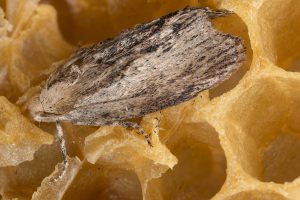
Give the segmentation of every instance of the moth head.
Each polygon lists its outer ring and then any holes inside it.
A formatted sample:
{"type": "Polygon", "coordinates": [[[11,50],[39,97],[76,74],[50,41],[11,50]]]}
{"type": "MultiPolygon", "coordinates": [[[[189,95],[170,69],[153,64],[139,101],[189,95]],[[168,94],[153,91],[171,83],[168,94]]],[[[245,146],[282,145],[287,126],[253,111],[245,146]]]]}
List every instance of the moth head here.
{"type": "Polygon", "coordinates": [[[28,108],[32,117],[35,121],[48,122],[53,122],[57,120],[59,118],[56,116],[61,116],[66,113],[67,113],[73,108],[74,100],[75,99],[76,101],[76,95],[73,95],[74,93],[66,84],[58,83],[48,88],[44,87],[37,96],[34,96],[30,102],[28,108]]]}
{"type": "Polygon", "coordinates": [[[54,113],[50,113],[46,111],[45,110],[43,103],[40,96],[38,95],[34,97],[33,97],[28,107],[31,115],[34,120],[40,122],[53,122],[58,120],[58,116],[54,113]]]}
{"type": "Polygon", "coordinates": [[[44,112],[45,112],[42,102],[39,95],[35,96],[34,96],[31,101],[28,108],[29,108],[30,113],[32,117],[35,121],[44,121],[40,119],[40,114],[44,112]]]}

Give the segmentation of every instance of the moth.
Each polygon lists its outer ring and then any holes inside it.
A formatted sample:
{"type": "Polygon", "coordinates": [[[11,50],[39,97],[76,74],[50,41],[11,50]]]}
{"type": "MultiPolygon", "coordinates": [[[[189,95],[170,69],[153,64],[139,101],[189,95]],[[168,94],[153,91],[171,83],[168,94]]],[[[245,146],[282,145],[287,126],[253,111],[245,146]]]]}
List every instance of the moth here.
{"type": "Polygon", "coordinates": [[[245,59],[245,48],[242,40],[229,34],[220,32],[214,28],[210,20],[217,17],[223,17],[231,12],[219,10],[215,11],[208,8],[195,8],[189,7],[172,13],[147,23],[138,25],[133,28],[124,31],[114,38],[103,41],[90,46],[81,48],[55,70],[48,78],[39,95],[33,98],[29,108],[34,120],[41,122],[56,122],[59,138],[61,142],[61,148],[65,164],[67,164],[66,153],[60,122],[66,121],[79,125],[90,125],[94,126],[109,125],[116,125],[135,129],[138,133],[142,133],[151,146],[151,141],[148,135],[139,124],[127,120],[140,117],[189,100],[196,96],[199,92],[214,87],[231,76],[242,64],[245,59]]]}

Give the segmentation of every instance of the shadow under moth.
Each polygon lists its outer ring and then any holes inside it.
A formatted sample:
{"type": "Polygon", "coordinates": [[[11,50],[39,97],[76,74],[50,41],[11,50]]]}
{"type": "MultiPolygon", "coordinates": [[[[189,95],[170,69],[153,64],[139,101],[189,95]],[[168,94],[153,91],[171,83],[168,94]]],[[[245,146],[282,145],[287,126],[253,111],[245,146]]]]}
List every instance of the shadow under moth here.
{"type": "Polygon", "coordinates": [[[145,137],[150,146],[152,141],[139,124],[125,120],[139,117],[190,100],[200,92],[213,87],[230,77],[242,64],[245,59],[245,48],[241,39],[231,35],[217,31],[212,25],[210,19],[227,15],[229,11],[219,10],[215,11],[208,8],[193,8],[189,7],[172,13],[147,23],[138,25],[131,29],[125,30],[116,37],[90,46],[81,48],[56,69],[49,77],[38,96],[34,97],[29,107],[34,120],[41,122],[56,122],[58,136],[63,157],[65,169],[68,164],[67,155],[60,121],[67,121],[74,124],[98,126],[103,125],[117,125],[134,129],[145,137]]]}

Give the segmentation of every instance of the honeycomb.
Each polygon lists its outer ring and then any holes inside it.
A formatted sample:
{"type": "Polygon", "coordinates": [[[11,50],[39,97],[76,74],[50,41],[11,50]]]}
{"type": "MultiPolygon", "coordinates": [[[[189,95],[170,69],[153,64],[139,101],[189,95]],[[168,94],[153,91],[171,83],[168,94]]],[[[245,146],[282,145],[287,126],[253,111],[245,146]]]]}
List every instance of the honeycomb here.
{"type": "Polygon", "coordinates": [[[300,80],[300,0],[183,0],[179,1],[163,0],[0,0],[0,174],[0,199],[69,200],[96,199],[151,200],[300,200],[300,80]],[[247,59],[243,67],[228,80],[215,88],[201,93],[193,100],[143,117],[140,122],[147,132],[152,134],[153,148],[148,147],[145,141],[133,131],[118,127],[104,126],[100,127],[76,126],[69,123],[63,123],[70,163],[65,175],[57,181],[53,180],[63,167],[57,141],[54,136],[55,128],[53,124],[33,122],[28,113],[27,106],[31,97],[39,91],[39,86],[60,61],[66,58],[79,46],[96,42],[116,35],[121,30],[188,6],[209,6],[216,9],[228,9],[236,13],[225,18],[214,19],[213,23],[218,30],[243,37],[247,48],[247,59]],[[158,129],[155,118],[160,118],[160,124],[158,129]]]}

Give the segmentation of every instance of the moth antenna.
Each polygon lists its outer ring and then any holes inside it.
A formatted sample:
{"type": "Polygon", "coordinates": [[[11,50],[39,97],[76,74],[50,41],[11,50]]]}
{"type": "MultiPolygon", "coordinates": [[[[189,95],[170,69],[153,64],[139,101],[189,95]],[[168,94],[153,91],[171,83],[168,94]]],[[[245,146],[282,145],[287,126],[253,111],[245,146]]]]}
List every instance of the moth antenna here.
{"type": "Polygon", "coordinates": [[[60,179],[66,172],[66,170],[69,164],[67,157],[67,153],[66,148],[65,141],[63,133],[63,131],[60,121],[56,121],[57,135],[57,137],[59,141],[61,153],[63,161],[63,168],[60,174],[57,179],[60,179]]]}
{"type": "Polygon", "coordinates": [[[155,117],[153,121],[153,134],[158,135],[160,127],[160,118],[156,117],[155,117]]]}

